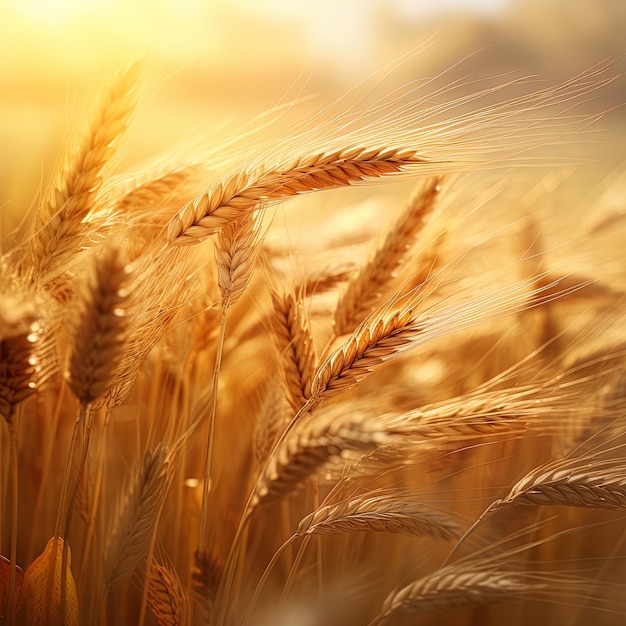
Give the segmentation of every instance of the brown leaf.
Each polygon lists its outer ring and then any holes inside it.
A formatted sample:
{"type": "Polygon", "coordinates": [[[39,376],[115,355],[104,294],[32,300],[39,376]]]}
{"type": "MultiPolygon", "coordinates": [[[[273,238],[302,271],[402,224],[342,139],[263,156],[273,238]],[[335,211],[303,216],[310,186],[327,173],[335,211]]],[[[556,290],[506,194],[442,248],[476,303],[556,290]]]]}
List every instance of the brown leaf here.
{"type": "MultiPolygon", "coordinates": [[[[45,551],[29,566],[24,576],[23,591],[23,601],[26,623],[35,626],[44,626],[61,623],[62,606],[61,601],[63,538],[53,538],[48,541],[45,551]],[[52,567],[54,572],[52,588],[48,597],[48,583],[52,567]]],[[[71,555],[68,548],[68,556],[66,570],[65,593],[65,619],[63,623],[67,626],[79,626],[79,610],[77,592],[71,569],[71,555]]]]}
{"type": "MultiPolygon", "coordinates": [[[[0,619],[4,619],[8,605],[10,589],[10,561],[0,554],[0,619]]],[[[24,574],[23,570],[18,566],[16,566],[16,573],[14,597],[14,606],[19,606],[23,584],[24,574]]]]}

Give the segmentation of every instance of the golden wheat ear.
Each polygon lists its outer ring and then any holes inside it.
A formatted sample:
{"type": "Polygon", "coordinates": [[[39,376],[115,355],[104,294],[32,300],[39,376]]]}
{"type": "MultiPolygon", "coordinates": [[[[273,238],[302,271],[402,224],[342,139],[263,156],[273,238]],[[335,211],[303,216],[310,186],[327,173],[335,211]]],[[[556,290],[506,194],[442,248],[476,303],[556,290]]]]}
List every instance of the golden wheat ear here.
{"type": "Polygon", "coordinates": [[[286,433],[276,446],[257,481],[251,501],[251,507],[256,507],[262,503],[283,498],[295,489],[305,480],[316,473],[324,464],[348,451],[368,452],[390,440],[389,431],[374,420],[365,420],[361,417],[348,414],[336,419],[324,419],[314,413],[302,420],[286,433]]]}
{"type": "Polygon", "coordinates": [[[281,366],[280,372],[284,380],[287,393],[287,399],[294,413],[305,404],[310,395],[311,383],[315,371],[316,357],[309,321],[305,313],[303,303],[294,293],[280,293],[272,291],[273,314],[270,318],[269,323],[281,366]]]}
{"type": "Polygon", "coordinates": [[[31,244],[34,272],[37,280],[45,285],[64,271],[75,255],[79,253],[92,227],[86,219],[93,209],[97,194],[102,184],[104,169],[113,156],[121,136],[126,129],[135,104],[136,90],[140,67],[138,63],[117,74],[103,95],[89,126],[83,134],[79,143],[71,148],[55,175],[50,190],[36,213],[34,231],[31,244]]]}
{"type": "Polygon", "coordinates": [[[494,501],[489,506],[457,543],[447,557],[445,563],[448,563],[467,537],[505,505],[513,504],[575,507],[580,508],[617,510],[626,508],[626,463],[623,458],[603,459],[588,455],[579,458],[575,457],[551,461],[534,469],[516,483],[505,497],[494,501]]]}
{"type": "Polygon", "coordinates": [[[249,174],[245,171],[238,173],[207,192],[198,196],[179,211],[168,226],[168,239],[174,243],[186,245],[197,243],[216,232],[229,222],[235,220],[252,211],[266,201],[274,201],[308,192],[348,186],[358,182],[383,177],[426,162],[414,150],[398,148],[366,148],[358,147],[329,153],[322,152],[301,157],[279,169],[271,169],[255,174],[249,174]]]}
{"type": "Polygon", "coordinates": [[[387,234],[383,242],[371,256],[369,260],[349,282],[337,305],[334,320],[334,331],[338,336],[352,331],[389,293],[389,286],[396,277],[408,254],[415,243],[418,236],[432,216],[435,210],[443,179],[439,177],[433,177],[425,182],[415,194],[403,213],[387,234]]]}

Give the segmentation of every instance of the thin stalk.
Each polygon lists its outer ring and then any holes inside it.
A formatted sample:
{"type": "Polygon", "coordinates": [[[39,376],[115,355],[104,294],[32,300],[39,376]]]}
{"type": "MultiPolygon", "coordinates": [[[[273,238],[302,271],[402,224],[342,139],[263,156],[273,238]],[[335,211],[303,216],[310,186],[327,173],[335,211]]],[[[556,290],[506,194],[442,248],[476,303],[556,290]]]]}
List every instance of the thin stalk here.
{"type": "Polygon", "coordinates": [[[158,524],[155,524],[150,541],[150,542],[146,559],[146,569],[147,575],[146,575],[143,587],[142,597],[138,626],[144,626],[146,616],[148,596],[148,590],[150,578],[150,572],[153,559],[155,542],[158,528],[158,524]]]}
{"type": "MultiPolygon", "coordinates": [[[[320,597],[320,601],[323,597],[323,583],[324,579],[323,572],[323,567],[322,560],[323,562],[322,547],[322,538],[319,534],[315,536],[316,556],[316,572],[318,589],[320,597]]],[[[320,505],[319,496],[319,485],[317,477],[314,477],[313,482],[313,511],[318,510],[320,505]]]]}
{"type": "MultiPolygon", "coordinates": [[[[226,561],[223,577],[219,587],[216,602],[216,606],[220,606],[219,611],[217,626],[223,626],[226,615],[226,605],[231,591],[233,579],[245,528],[251,519],[252,513],[252,502],[255,494],[256,482],[254,482],[243,511],[240,523],[230,548],[226,561]]],[[[259,473],[259,477],[266,471],[270,461],[278,448],[285,438],[287,434],[300,418],[303,415],[309,411],[314,404],[314,400],[309,399],[305,403],[298,411],[284,430],[275,444],[259,473]]]]}
{"type": "Polygon", "coordinates": [[[283,605],[290,591],[294,581],[296,573],[300,566],[303,557],[312,535],[306,535],[303,539],[291,568],[289,575],[283,587],[279,603],[283,605]]]}
{"type": "MultiPolygon", "coordinates": [[[[6,455],[3,454],[0,460],[0,509],[4,511],[5,507],[8,487],[10,460],[6,460],[6,455]]],[[[0,514],[0,553],[3,549],[2,542],[3,535],[4,537],[3,528],[4,516],[0,514]]],[[[0,428],[0,449],[5,451],[5,432],[4,428],[0,428]]]]}
{"type": "MultiPolygon", "coordinates": [[[[78,441],[80,430],[84,423],[86,418],[87,407],[82,401],[79,406],[78,416],[74,424],[68,455],[65,466],[54,534],[54,542],[52,548],[52,558],[48,576],[46,596],[47,598],[47,613],[50,614],[54,582],[56,571],[56,561],[58,549],[58,540],[61,536],[61,529],[69,485],[72,463],[78,441]]],[[[65,581],[64,570],[61,571],[61,602],[60,613],[61,623],[64,623],[65,617],[65,581]]],[[[63,561],[67,562],[67,554],[66,556],[67,544],[66,537],[64,537],[63,561]]]]}
{"type": "Polygon", "coordinates": [[[61,570],[60,609],[60,623],[65,624],[66,606],[66,595],[68,554],[68,535],[70,530],[73,514],[74,504],[80,484],[86,463],[90,439],[91,430],[93,419],[93,413],[89,404],[81,402],[79,410],[79,419],[82,414],[82,424],[83,431],[82,448],[78,470],[74,487],[69,503],[62,535],[64,539],[62,555],[61,570]]]}
{"type": "Polygon", "coordinates": [[[257,585],[251,599],[243,622],[243,626],[248,626],[261,593],[272,571],[281,555],[287,550],[291,550],[292,543],[299,537],[297,535],[293,535],[282,544],[275,552],[272,557],[257,585]]]}
{"type": "MultiPolygon", "coordinates": [[[[38,491],[33,518],[34,519],[41,519],[44,500],[44,496],[49,492],[46,489],[46,478],[49,474],[59,427],[61,411],[65,401],[66,385],[61,385],[56,396],[52,415],[46,414],[46,423],[51,424],[50,434],[46,436],[46,446],[43,457],[44,456],[41,485],[38,491]]],[[[33,523],[26,558],[26,562],[32,562],[34,559],[35,546],[37,538],[36,530],[37,525],[33,523]]]]}
{"type": "Polygon", "coordinates": [[[206,531],[208,515],[208,509],[210,485],[211,468],[213,449],[215,420],[217,401],[217,395],[219,378],[225,333],[228,307],[228,300],[222,305],[222,312],[220,328],[217,345],[212,384],[212,392],[209,416],[209,424],[203,493],[199,530],[198,547],[198,553],[203,555],[206,551],[206,531]]]}
{"type": "Polygon", "coordinates": [[[14,625],[16,616],[13,611],[15,594],[16,580],[17,556],[18,507],[18,445],[19,423],[19,413],[14,413],[8,421],[9,425],[10,439],[10,458],[12,493],[12,510],[11,533],[10,556],[10,576],[8,602],[6,614],[5,623],[10,626],[14,625]]]}
{"type": "MultiPolygon", "coordinates": [[[[243,551],[240,551],[237,566],[235,569],[234,584],[233,592],[231,600],[231,606],[241,606],[240,597],[242,586],[242,582],[245,570],[244,568],[246,555],[243,551]]],[[[245,527],[241,542],[243,546],[248,546],[249,530],[249,525],[245,527]]]]}
{"type": "MultiPolygon", "coordinates": [[[[280,504],[281,506],[281,510],[282,536],[288,536],[291,531],[291,525],[290,504],[288,500],[282,500],[280,504]]],[[[293,558],[293,551],[290,545],[286,556],[286,562],[291,562],[293,558]]],[[[286,568],[285,572],[287,575],[288,571],[286,568]]]]}
{"type": "Polygon", "coordinates": [[[110,410],[108,410],[104,420],[101,434],[96,451],[97,469],[94,487],[93,500],[89,518],[85,541],[85,548],[81,564],[78,582],[78,587],[81,591],[85,583],[88,562],[91,550],[92,541],[94,537],[96,519],[99,509],[99,503],[102,486],[105,460],[106,440],[110,418],[110,410]]]}

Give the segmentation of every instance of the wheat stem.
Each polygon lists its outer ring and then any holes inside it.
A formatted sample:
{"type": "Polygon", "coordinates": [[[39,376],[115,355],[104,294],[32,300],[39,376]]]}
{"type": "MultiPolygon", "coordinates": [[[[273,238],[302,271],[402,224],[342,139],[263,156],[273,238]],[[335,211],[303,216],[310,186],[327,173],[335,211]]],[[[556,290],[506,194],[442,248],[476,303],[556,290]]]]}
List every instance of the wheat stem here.
{"type": "Polygon", "coordinates": [[[5,623],[10,626],[14,625],[16,609],[14,605],[16,581],[18,525],[18,495],[19,491],[18,476],[18,438],[20,419],[19,414],[14,414],[9,422],[10,444],[10,463],[12,482],[12,507],[10,557],[10,575],[8,601],[6,612],[5,623]]]}
{"type": "Polygon", "coordinates": [[[261,593],[270,575],[279,559],[286,550],[292,546],[297,537],[296,535],[292,535],[274,552],[270,561],[266,567],[258,583],[252,596],[243,622],[243,626],[248,626],[252,618],[261,593]]]}
{"type": "Polygon", "coordinates": [[[212,389],[211,400],[209,408],[209,422],[203,491],[198,541],[198,552],[202,555],[206,553],[207,527],[207,523],[209,511],[209,501],[211,485],[211,470],[217,401],[217,397],[221,362],[225,335],[228,307],[228,301],[226,301],[222,308],[222,314],[216,352],[212,383],[212,389]]]}

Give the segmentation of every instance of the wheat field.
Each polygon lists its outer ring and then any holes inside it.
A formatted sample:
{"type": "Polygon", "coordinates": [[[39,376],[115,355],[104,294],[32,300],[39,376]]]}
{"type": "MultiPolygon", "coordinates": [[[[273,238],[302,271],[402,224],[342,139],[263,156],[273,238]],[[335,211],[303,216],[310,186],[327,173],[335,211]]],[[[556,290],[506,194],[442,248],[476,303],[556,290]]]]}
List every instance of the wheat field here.
{"type": "Polygon", "coordinates": [[[0,259],[0,574],[0,609],[5,624],[312,625],[622,624],[624,619],[626,472],[626,339],[624,258],[626,174],[615,170],[581,194],[586,170],[571,157],[568,146],[587,139],[603,113],[587,101],[612,85],[616,75],[608,62],[544,87],[524,78],[501,78],[493,85],[471,84],[465,95],[418,80],[362,106],[360,87],[343,99],[317,104],[295,98],[268,111],[199,155],[173,152],[136,168],[120,166],[127,136],[146,85],[141,64],[126,65],[111,77],[67,141],[51,179],[32,189],[33,207],[6,220],[0,259]]]}

